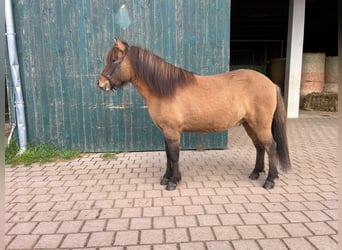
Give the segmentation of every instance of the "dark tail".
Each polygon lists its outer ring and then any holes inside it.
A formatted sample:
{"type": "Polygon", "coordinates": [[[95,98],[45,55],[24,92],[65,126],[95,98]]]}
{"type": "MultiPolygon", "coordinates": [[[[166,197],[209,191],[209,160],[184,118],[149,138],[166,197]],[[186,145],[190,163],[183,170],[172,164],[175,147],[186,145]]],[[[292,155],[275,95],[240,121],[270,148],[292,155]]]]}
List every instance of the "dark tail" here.
{"type": "Polygon", "coordinates": [[[277,144],[277,151],[281,168],[281,169],[285,172],[291,168],[291,163],[289,153],[287,136],[286,119],[286,114],[284,102],[282,97],[280,88],[278,86],[277,88],[277,104],[272,123],[272,133],[273,137],[277,144]]]}

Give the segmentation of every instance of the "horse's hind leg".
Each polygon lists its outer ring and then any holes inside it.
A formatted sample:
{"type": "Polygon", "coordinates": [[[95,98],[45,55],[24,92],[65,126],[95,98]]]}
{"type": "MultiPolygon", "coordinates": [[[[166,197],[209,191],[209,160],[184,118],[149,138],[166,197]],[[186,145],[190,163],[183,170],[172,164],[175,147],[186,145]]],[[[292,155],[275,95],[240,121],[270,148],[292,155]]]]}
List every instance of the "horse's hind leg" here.
{"type": "Polygon", "coordinates": [[[269,160],[269,170],[268,175],[265,182],[263,186],[266,189],[272,189],[274,186],[274,181],[278,176],[278,172],[277,168],[278,162],[277,145],[273,138],[270,126],[267,130],[268,126],[264,126],[252,127],[248,124],[245,123],[244,126],[248,134],[252,139],[257,151],[256,164],[254,169],[250,176],[251,179],[256,179],[259,177],[259,173],[264,170],[264,154],[266,150],[269,160]]]}
{"type": "Polygon", "coordinates": [[[263,186],[266,189],[272,189],[274,186],[275,185],[274,181],[277,177],[278,179],[278,172],[277,168],[278,162],[278,157],[276,147],[276,143],[272,138],[272,141],[267,143],[265,146],[267,152],[269,157],[269,170],[268,175],[265,182],[263,186]]]}
{"type": "Polygon", "coordinates": [[[252,140],[254,145],[256,149],[256,158],[255,167],[251,174],[250,174],[249,178],[253,180],[257,180],[259,178],[260,174],[260,172],[264,172],[264,161],[265,149],[263,145],[259,140],[254,132],[247,123],[243,123],[243,125],[247,133],[252,140]]]}
{"type": "Polygon", "coordinates": [[[179,170],[179,163],[180,141],[180,136],[179,134],[178,139],[171,139],[165,136],[165,146],[167,158],[167,168],[165,173],[160,183],[162,185],[166,185],[166,190],[171,191],[176,189],[177,184],[181,179],[181,174],[179,170]]]}
{"type": "Polygon", "coordinates": [[[275,183],[274,182],[275,179],[278,178],[278,171],[277,169],[278,161],[277,145],[272,135],[271,129],[266,130],[262,131],[257,131],[258,137],[259,139],[262,143],[268,155],[269,161],[269,170],[268,175],[265,182],[263,186],[266,189],[271,189],[273,188],[275,183]]]}

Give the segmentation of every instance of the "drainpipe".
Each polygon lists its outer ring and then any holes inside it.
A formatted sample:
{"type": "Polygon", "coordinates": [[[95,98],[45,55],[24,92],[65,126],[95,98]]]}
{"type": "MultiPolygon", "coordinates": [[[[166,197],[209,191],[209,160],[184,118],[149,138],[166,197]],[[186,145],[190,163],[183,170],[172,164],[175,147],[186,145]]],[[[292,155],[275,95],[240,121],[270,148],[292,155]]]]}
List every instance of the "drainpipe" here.
{"type": "Polygon", "coordinates": [[[15,36],[14,21],[11,0],[5,0],[5,13],[6,29],[7,43],[9,56],[9,60],[11,71],[12,80],[14,85],[15,97],[15,105],[17,125],[18,130],[19,144],[19,154],[23,153],[27,148],[27,141],[26,126],[24,105],[24,101],[22,91],[20,75],[19,66],[15,36]]]}

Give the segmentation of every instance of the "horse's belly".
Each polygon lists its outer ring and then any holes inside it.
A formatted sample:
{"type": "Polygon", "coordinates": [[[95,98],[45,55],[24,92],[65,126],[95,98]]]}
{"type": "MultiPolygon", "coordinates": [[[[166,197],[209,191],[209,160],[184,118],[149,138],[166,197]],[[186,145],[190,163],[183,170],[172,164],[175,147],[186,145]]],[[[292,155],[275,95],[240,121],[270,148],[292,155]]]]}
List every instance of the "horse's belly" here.
{"type": "Polygon", "coordinates": [[[223,118],[224,117],[212,117],[204,116],[206,117],[202,117],[202,119],[198,119],[194,118],[184,123],[183,130],[185,132],[196,132],[203,133],[218,132],[225,131],[232,127],[241,123],[241,119],[227,119],[227,117],[223,118]]]}

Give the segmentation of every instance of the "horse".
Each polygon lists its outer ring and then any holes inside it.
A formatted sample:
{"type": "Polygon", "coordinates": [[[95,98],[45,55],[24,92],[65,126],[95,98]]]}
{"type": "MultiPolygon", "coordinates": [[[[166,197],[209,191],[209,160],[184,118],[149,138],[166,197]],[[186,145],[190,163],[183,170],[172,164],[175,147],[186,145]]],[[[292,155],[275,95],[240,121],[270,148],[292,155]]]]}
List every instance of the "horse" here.
{"type": "Polygon", "coordinates": [[[261,172],[264,172],[264,156],[267,152],[269,160],[269,169],[267,177],[263,185],[264,189],[272,189],[278,176],[277,164],[285,172],[291,168],[286,127],[286,112],[280,89],[266,76],[253,70],[241,69],[214,75],[198,75],[181,68],[175,66],[149,51],[138,46],[131,46],[126,42],[115,38],[113,47],[109,51],[106,58],[106,64],[97,82],[99,88],[106,91],[114,91],[130,81],[146,102],[150,116],[155,125],[161,130],[164,138],[167,161],[165,173],[161,179],[160,184],[166,186],[165,190],[174,191],[181,178],[179,163],[181,132],[190,132],[207,133],[225,131],[234,126],[242,125],[251,139],[256,149],[256,157],[255,166],[249,178],[257,181],[261,172]]]}

